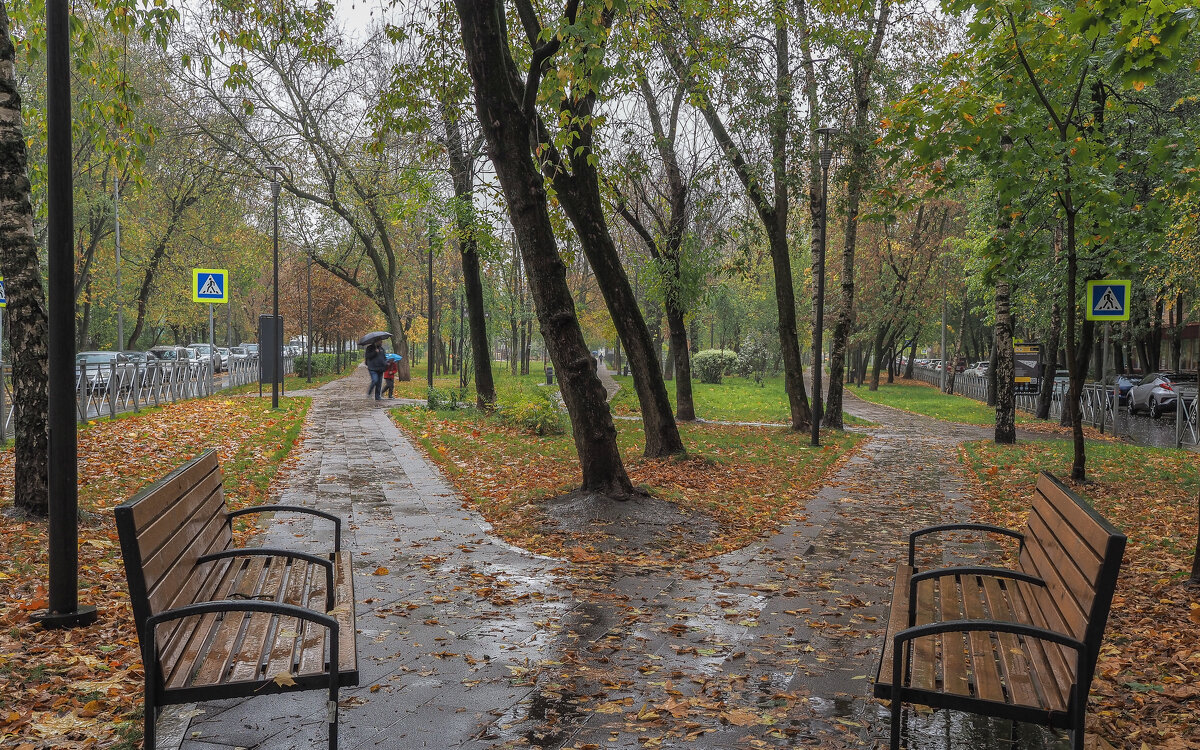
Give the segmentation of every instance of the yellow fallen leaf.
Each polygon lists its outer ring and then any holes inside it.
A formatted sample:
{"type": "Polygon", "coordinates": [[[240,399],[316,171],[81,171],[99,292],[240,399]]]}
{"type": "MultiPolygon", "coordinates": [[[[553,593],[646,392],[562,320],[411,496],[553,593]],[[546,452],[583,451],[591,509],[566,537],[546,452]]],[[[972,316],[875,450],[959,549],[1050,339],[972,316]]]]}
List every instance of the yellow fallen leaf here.
{"type": "Polygon", "coordinates": [[[286,687],[294,686],[297,684],[288,672],[280,672],[273,677],[272,680],[277,686],[286,687]]]}
{"type": "Polygon", "coordinates": [[[376,568],[372,575],[379,576],[386,575],[390,572],[388,568],[381,566],[376,568]]]}

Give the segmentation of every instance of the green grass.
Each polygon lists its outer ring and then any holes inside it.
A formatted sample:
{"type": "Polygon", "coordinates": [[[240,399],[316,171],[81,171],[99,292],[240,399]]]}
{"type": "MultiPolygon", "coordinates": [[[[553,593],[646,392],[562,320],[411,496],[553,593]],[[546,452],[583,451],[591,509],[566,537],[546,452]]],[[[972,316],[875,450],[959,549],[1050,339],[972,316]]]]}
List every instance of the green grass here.
{"type": "MultiPolygon", "coordinates": [[[[995,408],[964,396],[943,394],[936,388],[924,385],[896,384],[881,384],[878,391],[871,391],[866,387],[848,387],[848,391],[865,401],[895,408],[945,421],[985,426],[995,425],[995,408]]],[[[1038,422],[1031,417],[1018,413],[1016,417],[1017,424],[1038,422]]]]}
{"type": "MultiPolygon", "coordinates": [[[[790,409],[782,376],[766,378],[761,386],[749,378],[732,376],[724,378],[722,384],[706,384],[693,380],[693,399],[697,418],[709,421],[736,422],[754,422],[784,424],[790,422],[790,409]]],[[[616,381],[622,386],[611,403],[615,414],[639,415],[638,399],[630,376],[616,376],[616,381]]],[[[844,423],[852,425],[871,425],[869,421],[843,413],[844,423]]],[[[674,409],[676,405],[676,390],[674,381],[667,381],[668,394],[674,409]]]]}
{"type": "MultiPolygon", "coordinates": [[[[539,359],[530,363],[530,375],[512,375],[507,362],[492,362],[493,380],[498,399],[503,400],[505,394],[544,383],[546,379],[539,359]]],[[[427,362],[422,362],[411,367],[411,381],[396,381],[394,390],[397,398],[423,399],[427,397],[428,381],[427,362]]],[[[458,373],[447,375],[435,375],[434,388],[445,391],[458,390],[460,381],[458,373]]],[[[474,374],[472,370],[464,400],[474,403],[476,396],[474,374]]],[[[362,373],[365,389],[366,375],[362,373]]],[[[553,389],[557,391],[557,381],[553,389]]]]}

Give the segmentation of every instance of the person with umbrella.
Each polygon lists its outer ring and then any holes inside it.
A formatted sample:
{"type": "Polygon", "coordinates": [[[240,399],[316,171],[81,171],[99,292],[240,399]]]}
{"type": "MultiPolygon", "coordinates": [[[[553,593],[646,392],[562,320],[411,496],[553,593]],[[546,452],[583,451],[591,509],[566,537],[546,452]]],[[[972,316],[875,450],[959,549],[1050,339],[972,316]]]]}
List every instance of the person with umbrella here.
{"type": "Polygon", "coordinates": [[[387,366],[386,357],[381,342],[391,335],[386,332],[378,331],[366,335],[360,339],[360,344],[366,345],[365,356],[365,363],[371,379],[367,394],[369,398],[373,393],[375,400],[381,400],[381,391],[383,374],[387,366]]]}
{"type": "Polygon", "coordinates": [[[398,375],[399,363],[402,359],[402,356],[392,353],[388,353],[385,358],[386,362],[386,368],[383,373],[383,391],[388,393],[388,399],[394,399],[394,385],[395,379],[398,375]]]}

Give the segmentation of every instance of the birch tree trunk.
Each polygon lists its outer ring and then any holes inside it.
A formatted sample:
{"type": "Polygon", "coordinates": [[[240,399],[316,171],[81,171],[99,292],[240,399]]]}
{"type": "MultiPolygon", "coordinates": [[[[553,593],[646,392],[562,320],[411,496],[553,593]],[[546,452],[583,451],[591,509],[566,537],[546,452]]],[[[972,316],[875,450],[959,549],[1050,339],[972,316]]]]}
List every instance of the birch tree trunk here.
{"type": "Polygon", "coordinates": [[[48,513],[48,439],[47,426],[48,390],[47,309],[34,233],[25,137],[22,126],[22,100],[16,84],[15,51],[10,35],[6,4],[0,1],[0,275],[4,276],[7,295],[5,330],[8,336],[12,362],[15,456],[14,508],[30,514],[44,516],[48,513]]]}

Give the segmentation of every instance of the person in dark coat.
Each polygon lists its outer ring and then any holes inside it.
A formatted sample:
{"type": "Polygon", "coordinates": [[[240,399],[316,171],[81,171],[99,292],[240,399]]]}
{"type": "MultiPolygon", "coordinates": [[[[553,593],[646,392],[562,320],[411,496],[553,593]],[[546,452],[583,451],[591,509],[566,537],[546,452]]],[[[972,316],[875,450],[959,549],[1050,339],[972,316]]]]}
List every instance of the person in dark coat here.
{"type": "Polygon", "coordinates": [[[375,400],[381,400],[381,390],[383,373],[386,368],[386,357],[381,344],[374,343],[369,345],[365,351],[365,363],[371,379],[367,394],[369,398],[373,393],[375,400]]]}

